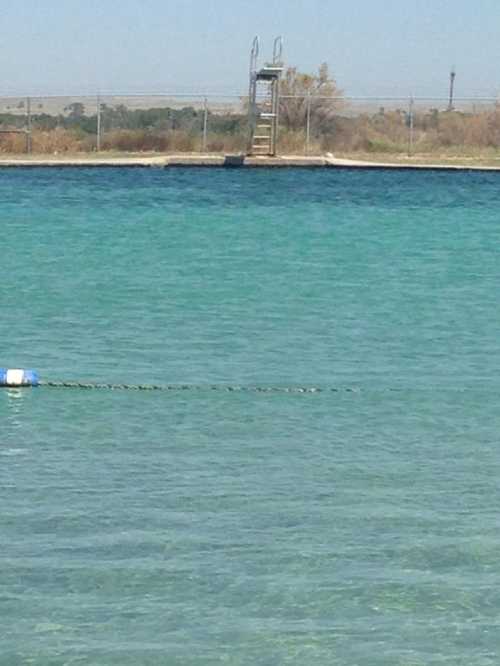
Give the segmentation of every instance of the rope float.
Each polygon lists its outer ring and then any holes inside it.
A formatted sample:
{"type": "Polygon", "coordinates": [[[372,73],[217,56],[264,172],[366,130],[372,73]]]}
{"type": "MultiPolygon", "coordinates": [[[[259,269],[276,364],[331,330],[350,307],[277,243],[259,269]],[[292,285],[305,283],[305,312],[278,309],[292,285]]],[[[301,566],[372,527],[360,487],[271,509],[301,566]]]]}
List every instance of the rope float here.
{"type": "Polygon", "coordinates": [[[38,374],[35,370],[12,369],[0,369],[0,387],[34,387],[39,385],[39,379],[38,374]]]}
{"type": "MultiPolygon", "coordinates": [[[[355,394],[367,391],[359,387],[297,386],[266,386],[210,384],[201,385],[189,384],[137,384],[70,381],[41,381],[39,375],[35,370],[19,369],[0,369],[0,388],[19,388],[42,387],[62,389],[104,390],[119,391],[154,392],[217,392],[221,393],[302,394],[333,393],[351,393],[355,394]]],[[[387,392],[396,393],[406,390],[405,387],[386,387],[382,389],[387,392]]],[[[467,387],[454,387],[454,391],[463,392],[468,391],[467,387]]]]}
{"type": "Polygon", "coordinates": [[[65,381],[41,381],[37,372],[33,370],[11,369],[0,369],[0,387],[11,388],[44,387],[63,389],[108,390],[156,392],[176,392],[187,391],[210,392],[236,392],[259,393],[311,394],[324,392],[335,393],[343,392],[350,393],[358,393],[361,389],[353,388],[300,387],[258,386],[216,385],[169,385],[147,384],[129,384],[65,381]]]}
{"type": "Polygon", "coordinates": [[[298,394],[310,394],[326,392],[335,393],[343,392],[350,393],[358,393],[361,389],[353,388],[296,387],[262,386],[207,385],[166,385],[144,384],[126,384],[96,383],[57,381],[48,381],[46,382],[40,382],[38,386],[43,386],[53,388],[70,388],[106,390],[156,392],[180,392],[185,391],[208,392],[229,392],[252,393],[275,393],[298,394]]]}

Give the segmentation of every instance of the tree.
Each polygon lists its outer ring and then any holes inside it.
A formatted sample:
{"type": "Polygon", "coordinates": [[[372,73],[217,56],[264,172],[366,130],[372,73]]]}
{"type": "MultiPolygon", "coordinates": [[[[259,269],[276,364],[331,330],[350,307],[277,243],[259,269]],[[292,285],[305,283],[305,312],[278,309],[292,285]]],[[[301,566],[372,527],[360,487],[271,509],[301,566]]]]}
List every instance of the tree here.
{"type": "Polygon", "coordinates": [[[327,131],[332,128],[332,123],[334,116],[344,105],[342,97],[342,92],[337,86],[335,79],[330,75],[328,65],[324,63],[319,67],[318,74],[314,75],[299,72],[293,66],[287,69],[281,83],[280,118],[283,126],[291,130],[303,130],[306,125],[307,115],[309,106],[311,119],[316,129],[323,131],[327,131]]]}
{"type": "Polygon", "coordinates": [[[64,111],[68,113],[68,117],[73,120],[80,120],[85,114],[85,106],[80,102],[74,102],[64,108],[64,111]]]}

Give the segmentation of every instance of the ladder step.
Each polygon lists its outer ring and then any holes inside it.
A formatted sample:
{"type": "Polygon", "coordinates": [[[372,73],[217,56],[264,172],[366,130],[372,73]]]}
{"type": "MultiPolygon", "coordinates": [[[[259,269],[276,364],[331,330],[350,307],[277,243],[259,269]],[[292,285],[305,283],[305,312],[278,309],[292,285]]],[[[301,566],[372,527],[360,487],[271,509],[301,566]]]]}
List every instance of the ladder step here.
{"type": "Polygon", "coordinates": [[[260,116],[260,118],[264,119],[269,118],[275,118],[276,116],[276,114],[272,113],[261,113],[260,116]]]}
{"type": "Polygon", "coordinates": [[[269,141],[271,137],[270,135],[256,135],[252,138],[254,138],[254,140],[264,140],[269,141]]]}

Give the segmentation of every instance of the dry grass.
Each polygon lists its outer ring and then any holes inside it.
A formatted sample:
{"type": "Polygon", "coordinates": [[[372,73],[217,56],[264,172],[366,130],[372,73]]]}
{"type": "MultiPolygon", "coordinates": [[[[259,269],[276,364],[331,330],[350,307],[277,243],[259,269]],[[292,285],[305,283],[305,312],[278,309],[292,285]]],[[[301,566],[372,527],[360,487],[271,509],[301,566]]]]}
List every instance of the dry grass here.
{"type": "MultiPolygon", "coordinates": [[[[459,113],[434,113],[418,114],[415,120],[413,156],[408,158],[408,143],[409,131],[406,117],[403,112],[393,111],[371,115],[365,114],[353,118],[337,117],[334,129],[323,130],[312,126],[308,152],[310,156],[332,153],[337,156],[367,161],[428,164],[433,163],[496,166],[500,165],[500,110],[495,110],[468,115],[459,113]]],[[[246,148],[245,134],[219,133],[208,133],[205,151],[200,133],[178,129],[174,130],[115,130],[106,132],[102,138],[101,147],[103,157],[142,156],[164,154],[194,154],[202,152],[213,154],[242,153],[246,148]]],[[[77,129],[57,128],[53,130],[34,129],[32,136],[32,153],[41,156],[96,156],[96,137],[77,129]]],[[[302,155],[306,153],[306,136],[304,131],[282,128],[279,139],[279,152],[283,155],[302,155]]],[[[26,156],[26,136],[22,134],[0,134],[0,155],[26,156]]]]}
{"type": "MultiPolygon", "coordinates": [[[[114,151],[120,153],[193,153],[202,151],[202,139],[199,135],[180,130],[157,132],[142,130],[114,130],[104,135],[101,142],[101,149],[106,152],[114,151]]],[[[32,134],[32,153],[41,155],[92,153],[97,149],[95,137],[78,131],[59,128],[50,131],[34,130],[32,134]]],[[[246,139],[242,135],[210,133],[207,137],[207,151],[211,153],[228,153],[245,151],[246,139]]],[[[26,154],[27,145],[25,134],[0,134],[0,153],[12,155],[26,154]]]]}

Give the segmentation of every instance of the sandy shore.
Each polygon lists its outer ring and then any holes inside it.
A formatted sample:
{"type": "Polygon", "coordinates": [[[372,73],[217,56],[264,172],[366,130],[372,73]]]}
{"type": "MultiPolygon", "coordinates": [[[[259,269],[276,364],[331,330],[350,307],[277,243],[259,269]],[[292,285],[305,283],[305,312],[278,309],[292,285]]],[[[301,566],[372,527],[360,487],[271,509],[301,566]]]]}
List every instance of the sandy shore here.
{"type": "Polygon", "coordinates": [[[274,157],[246,157],[231,155],[181,155],[143,156],[130,155],[122,156],[81,156],[32,156],[28,158],[12,157],[0,159],[0,167],[149,167],[166,168],[170,166],[195,166],[206,167],[210,166],[227,167],[322,167],[353,169],[433,170],[454,171],[500,171],[500,166],[492,166],[476,164],[435,163],[370,161],[326,156],[322,157],[314,156],[309,157],[293,155],[274,157]]]}

